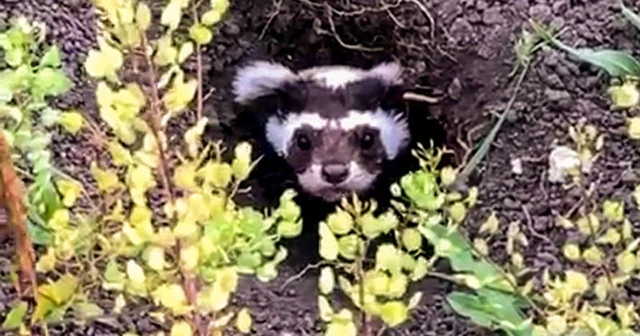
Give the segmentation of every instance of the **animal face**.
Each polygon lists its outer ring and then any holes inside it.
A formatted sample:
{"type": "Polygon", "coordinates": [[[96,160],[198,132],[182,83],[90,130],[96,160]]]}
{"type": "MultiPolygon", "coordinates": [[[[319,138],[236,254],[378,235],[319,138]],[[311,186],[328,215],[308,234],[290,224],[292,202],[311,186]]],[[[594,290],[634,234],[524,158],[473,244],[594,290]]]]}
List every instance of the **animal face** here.
{"type": "Polygon", "coordinates": [[[264,129],[266,139],[275,151],[285,159],[297,176],[298,182],[305,192],[331,202],[351,193],[362,194],[370,190],[383,170],[386,162],[394,159],[407,148],[410,137],[406,116],[401,108],[392,103],[400,92],[400,68],[395,64],[383,64],[368,70],[338,66],[316,67],[296,73],[282,66],[271,63],[259,62],[239,70],[234,85],[237,102],[246,104],[265,96],[275,101],[274,110],[267,118],[264,129]]]}

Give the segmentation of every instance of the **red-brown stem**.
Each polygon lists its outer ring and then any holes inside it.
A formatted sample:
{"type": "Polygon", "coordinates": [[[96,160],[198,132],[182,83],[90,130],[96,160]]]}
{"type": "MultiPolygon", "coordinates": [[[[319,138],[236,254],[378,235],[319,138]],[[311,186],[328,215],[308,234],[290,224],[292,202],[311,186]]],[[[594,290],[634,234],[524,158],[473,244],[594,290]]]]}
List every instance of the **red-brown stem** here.
{"type": "MultiPolygon", "coordinates": [[[[155,68],[152,60],[149,54],[145,52],[145,57],[148,67],[149,76],[151,77],[151,95],[150,110],[151,114],[149,117],[151,131],[155,139],[158,148],[160,163],[160,169],[159,173],[169,197],[170,202],[174,204],[175,196],[171,182],[168,175],[168,164],[165,149],[160,136],[162,130],[161,121],[162,117],[161,100],[156,84],[157,77],[155,68]]],[[[187,272],[181,271],[182,275],[182,286],[184,290],[189,304],[195,307],[197,300],[197,295],[198,291],[197,280],[193,275],[187,272]]],[[[202,316],[196,312],[193,316],[192,324],[197,331],[198,335],[207,335],[208,321],[202,319],[202,316]]],[[[143,34],[142,39],[142,46],[144,50],[148,49],[148,39],[143,34]]],[[[180,242],[178,242],[177,250],[179,255],[182,248],[180,242]]]]}
{"type": "MultiPolygon", "coordinates": [[[[204,103],[203,94],[203,90],[202,67],[202,61],[201,48],[200,44],[196,43],[196,48],[197,70],[197,79],[198,83],[197,90],[197,120],[200,120],[202,118],[203,110],[203,101],[204,103]]],[[[195,21],[198,22],[198,17],[196,7],[195,5],[192,9],[192,13],[195,21]]]]}
{"type": "Polygon", "coordinates": [[[7,213],[8,225],[9,231],[13,236],[16,246],[16,253],[21,272],[18,285],[18,293],[22,296],[26,296],[33,297],[37,283],[36,280],[34,264],[35,260],[35,254],[32,243],[27,230],[27,216],[25,207],[23,203],[23,195],[24,187],[16,172],[12,161],[10,147],[2,132],[0,132],[0,208],[4,208],[7,213]]]}

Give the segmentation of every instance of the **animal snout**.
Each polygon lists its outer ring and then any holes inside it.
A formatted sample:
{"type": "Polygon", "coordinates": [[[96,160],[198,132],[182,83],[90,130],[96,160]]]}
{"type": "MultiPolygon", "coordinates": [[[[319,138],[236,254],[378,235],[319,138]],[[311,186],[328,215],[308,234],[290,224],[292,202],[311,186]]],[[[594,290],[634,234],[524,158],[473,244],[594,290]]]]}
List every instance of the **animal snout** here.
{"type": "Polygon", "coordinates": [[[323,179],[329,183],[334,184],[338,184],[346,180],[349,174],[349,170],[347,165],[343,164],[327,164],[322,167],[322,173],[323,179]]]}

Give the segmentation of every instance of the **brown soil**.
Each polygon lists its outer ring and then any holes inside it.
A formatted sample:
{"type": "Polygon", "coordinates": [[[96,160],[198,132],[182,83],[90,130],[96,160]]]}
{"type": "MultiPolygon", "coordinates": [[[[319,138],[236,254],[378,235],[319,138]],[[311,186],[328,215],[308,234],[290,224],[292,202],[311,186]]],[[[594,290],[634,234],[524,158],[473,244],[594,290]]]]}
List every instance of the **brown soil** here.
{"type": "MultiPolygon", "coordinates": [[[[611,1],[529,0],[496,1],[486,0],[418,0],[396,1],[352,0],[327,1],[321,0],[236,0],[208,51],[205,63],[208,73],[207,86],[216,90],[206,108],[210,116],[215,112],[223,125],[230,125],[233,115],[229,92],[230,79],[236,66],[247,60],[270,58],[295,67],[334,63],[367,66],[384,59],[395,58],[407,67],[418,92],[444,98],[437,104],[419,107],[426,116],[439,122],[447,132],[447,146],[456,148],[460,158],[463,152],[458,140],[479,140],[495,119],[490,112],[501,112],[511,94],[512,81],[508,76],[514,64],[513,43],[530,17],[566,29],[563,38],[572,44],[634,49],[635,31],[621,17],[611,1]]],[[[548,183],[545,174],[550,145],[555,141],[567,143],[567,128],[583,117],[607,134],[604,156],[597,161],[592,175],[599,197],[622,196],[636,219],[635,207],[628,196],[639,179],[638,162],[640,154],[624,135],[624,114],[611,111],[604,95],[607,80],[591,68],[579,65],[557,51],[543,50],[537,57],[517,99],[514,111],[472,181],[480,187],[480,203],[470,214],[469,225],[472,230],[493,210],[499,214],[504,224],[516,220],[524,223],[531,240],[525,255],[528,264],[558,270],[563,267],[557,248],[567,237],[553,225],[554,213],[568,210],[578,197],[548,183]],[[514,158],[522,159],[524,174],[513,175],[510,162],[514,158]]],[[[316,309],[317,278],[312,272],[282,289],[283,283],[303,267],[304,249],[296,249],[281,268],[279,278],[272,283],[263,284],[253,280],[244,280],[234,301],[235,305],[249,306],[254,314],[253,335],[317,335],[323,330],[316,309]]],[[[69,71],[76,83],[75,89],[60,102],[58,106],[79,108],[95,115],[92,92],[80,65],[93,41],[93,15],[85,0],[42,0],[10,1],[0,4],[0,15],[21,13],[42,19],[50,25],[51,37],[62,46],[69,71]]],[[[388,335],[491,335],[454,314],[443,298],[452,288],[449,283],[428,278],[418,286],[426,292],[422,303],[408,323],[388,335]]],[[[96,322],[87,326],[64,325],[56,335],[119,335],[134,328],[142,335],[159,329],[159,324],[143,313],[132,313],[113,323],[96,322]]],[[[81,178],[88,178],[87,167],[96,154],[86,141],[59,135],[55,137],[55,157],[63,168],[81,178]]],[[[0,320],[14,295],[6,282],[0,285],[0,320]]],[[[0,276],[7,276],[7,254],[0,254],[0,276]]],[[[219,134],[229,139],[237,138],[238,132],[219,134]]],[[[638,295],[638,288],[629,288],[628,295],[638,295]]],[[[253,201],[263,204],[260,194],[253,201]]]]}

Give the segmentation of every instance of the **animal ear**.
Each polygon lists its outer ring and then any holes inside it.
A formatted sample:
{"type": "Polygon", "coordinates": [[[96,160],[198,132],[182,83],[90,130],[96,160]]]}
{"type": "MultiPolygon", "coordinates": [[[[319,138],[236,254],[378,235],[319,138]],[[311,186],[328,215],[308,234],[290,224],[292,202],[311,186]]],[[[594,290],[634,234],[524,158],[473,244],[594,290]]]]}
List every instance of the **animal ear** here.
{"type": "Polygon", "coordinates": [[[384,93],[380,95],[379,103],[383,109],[390,109],[405,103],[402,97],[408,88],[404,82],[403,77],[404,70],[400,64],[396,62],[386,62],[373,67],[369,71],[370,75],[380,80],[384,88],[384,93]]]}
{"type": "Polygon", "coordinates": [[[233,93],[235,97],[234,101],[241,104],[247,104],[256,99],[282,91],[287,84],[296,80],[297,76],[292,70],[281,64],[263,61],[256,61],[238,69],[232,84],[233,93]]]}
{"type": "Polygon", "coordinates": [[[368,71],[369,77],[375,77],[381,80],[385,86],[390,87],[398,85],[402,85],[403,81],[403,68],[399,63],[395,62],[387,62],[376,65],[368,71]]]}
{"type": "Polygon", "coordinates": [[[393,109],[403,103],[402,97],[407,88],[403,81],[403,68],[397,63],[392,62],[388,63],[382,63],[368,70],[364,79],[347,85],[346,96],[351,102],[363,109],[373,109],[379,106],[385,109],[393,109]]]}

